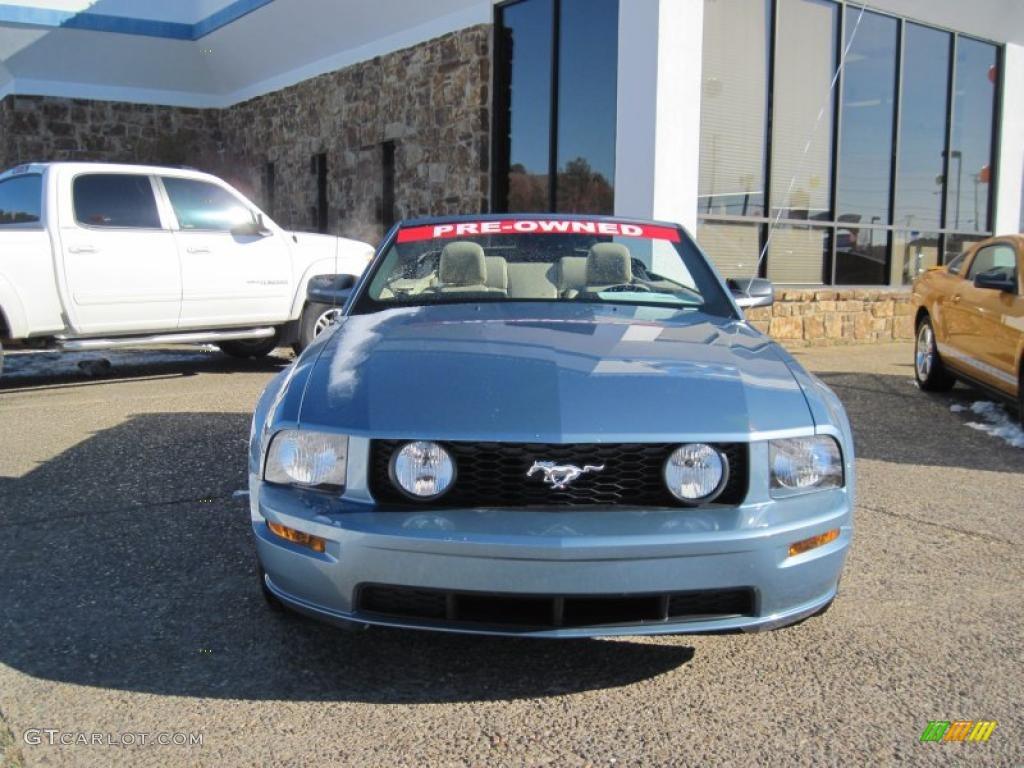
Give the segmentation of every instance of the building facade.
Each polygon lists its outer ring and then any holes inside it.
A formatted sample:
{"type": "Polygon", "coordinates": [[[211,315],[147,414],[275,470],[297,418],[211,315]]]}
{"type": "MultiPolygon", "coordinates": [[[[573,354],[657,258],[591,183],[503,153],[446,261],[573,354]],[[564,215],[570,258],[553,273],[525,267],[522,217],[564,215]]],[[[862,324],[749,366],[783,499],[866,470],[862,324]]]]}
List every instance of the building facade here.
{"type": "Polygon", "coordinates": [[[0,166],[50,159],[87,159],[186,164],[221,174],[259,202],[281,225],[375,239],[397,219],[428,214],[548,210],[602,213],[676,220],[689,228],[725,276],[763,275],[786,287],[774,312],[754,318],[773,333],[794,338],[891,338],[906,334],[903,291],[915,275],[990,234],[1024,230],[1024,5],[1014,0],[876,0],[865,5],[845,0],[385,0],[186,0],[157,9],[135,0],[44,0],[32,6],[0,5],[0,166]]]}

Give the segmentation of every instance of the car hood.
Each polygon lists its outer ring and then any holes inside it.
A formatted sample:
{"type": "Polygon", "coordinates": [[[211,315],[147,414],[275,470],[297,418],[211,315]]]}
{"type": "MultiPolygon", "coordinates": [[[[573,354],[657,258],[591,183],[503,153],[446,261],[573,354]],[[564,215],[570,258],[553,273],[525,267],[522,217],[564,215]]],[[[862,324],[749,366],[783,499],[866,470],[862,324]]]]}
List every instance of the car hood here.
{"type": "Polygon", "coordinates": [[[401,308],[345,318],[316,349],[320,352],[307,380],[297,420],[307,426],[321,425],[363,436],[533,442],[638,441],[700,439],[725,441],[777,436],[815,426],[805,397],[777,345],[736,320],[660,308],[511,302],[401,308]]]}

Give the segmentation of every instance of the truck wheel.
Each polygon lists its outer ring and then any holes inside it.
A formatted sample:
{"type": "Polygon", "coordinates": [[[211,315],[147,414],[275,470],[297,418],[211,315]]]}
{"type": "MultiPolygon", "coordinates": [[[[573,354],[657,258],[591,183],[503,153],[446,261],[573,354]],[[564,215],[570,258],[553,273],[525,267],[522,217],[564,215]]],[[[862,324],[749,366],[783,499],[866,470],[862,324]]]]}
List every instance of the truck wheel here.
{"type": "Polygon", "coordinates": [[[230,356],[244,359],[265,357],[277,348],[281,332],[277,328],[274,335],[268,338],[236,340],[222,342],[218,345],[221,351],[230,356]]]}
{"type": "MultiPolygon", "coordinates": [[[[1021,426],[1024,427],[1024,361],[1022,361],[1018,384],[1018,416],[1021,426]]],[[[0,368],[2,368],[2,359],[0,359],[0,368]]],[[[0,358],[2,358],[2,350],[0,350],[0,358]]]]}
{"type": "Polygon", "coordinates": [[[302,315],[299,332],[299,340],[297,346],[299,350],[304,349],[321,333],[340,318],[342,313],[342,306],[332,305],[315,302],[308,302],[304,308],[302,315]]]}
{"type": "Polygon", "coordinates": [[[0,342],[0,376],[2,376],[3,369],[4,355],[2,344],[0,342]]]}
{"type": "Polygon", "coordinates": [[[927,391],[948,391],[955,385],[956,379],[948,371],[944,365],[938,350],[933,328],[929,316],[923,316],[919,322],[916,335],[914,368],[916,381],[921,389],[927,391]]]}

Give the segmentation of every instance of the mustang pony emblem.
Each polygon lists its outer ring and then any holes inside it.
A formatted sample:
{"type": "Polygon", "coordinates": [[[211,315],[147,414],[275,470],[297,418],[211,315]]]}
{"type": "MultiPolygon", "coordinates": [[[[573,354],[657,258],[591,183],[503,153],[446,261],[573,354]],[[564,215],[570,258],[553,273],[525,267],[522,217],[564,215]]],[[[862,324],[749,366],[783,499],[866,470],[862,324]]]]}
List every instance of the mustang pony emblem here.
{"type": "Polygon", "coordinates": [[[605,465],[586,465],[582,468],[574,465],[559,465],[551,461],[535,461],[527,473],[526,477],[531,477],[538,471],[543,472],[544,476],[543,481],[554,489],[563,489],[583,474],[590,472],[599,472],[604,470],[605,465]]]}

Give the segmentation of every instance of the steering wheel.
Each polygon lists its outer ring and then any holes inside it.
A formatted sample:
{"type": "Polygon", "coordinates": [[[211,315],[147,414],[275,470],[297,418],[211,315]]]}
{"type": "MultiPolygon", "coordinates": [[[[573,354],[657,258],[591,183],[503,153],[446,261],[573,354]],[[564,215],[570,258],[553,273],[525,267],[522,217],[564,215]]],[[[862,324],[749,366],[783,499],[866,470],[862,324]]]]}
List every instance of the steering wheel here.
{"type": "Polygon", "coordinates": [[[609,286],[594,292],[599,293],[613,292],[611,293],[624,292],[643,292],[648,293],[652,290],[647,286],[640,283],[624,283],[609,286]]]}

